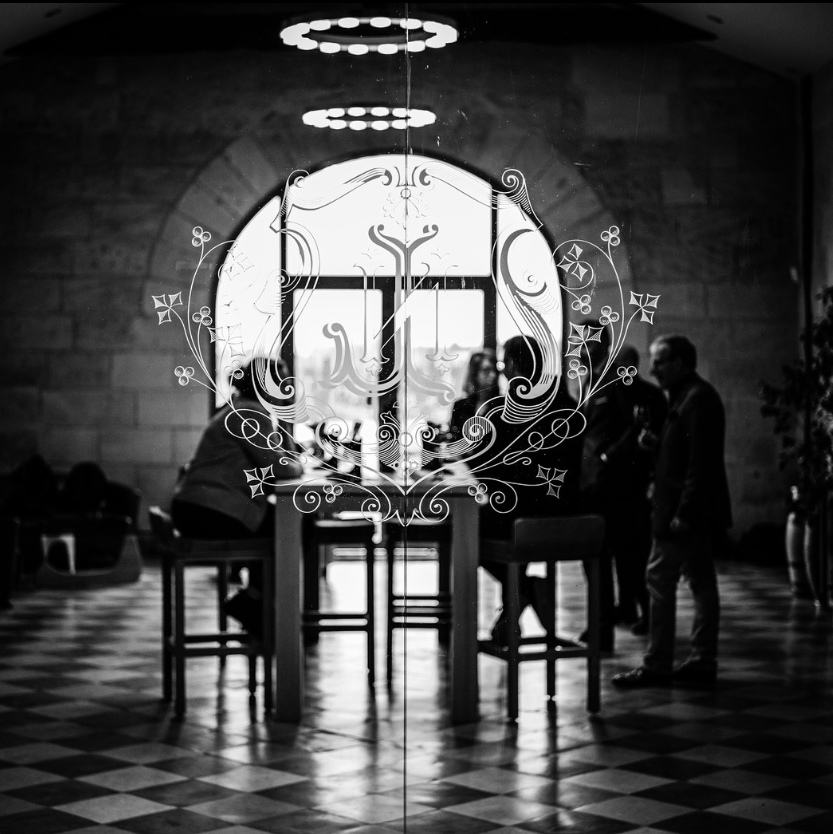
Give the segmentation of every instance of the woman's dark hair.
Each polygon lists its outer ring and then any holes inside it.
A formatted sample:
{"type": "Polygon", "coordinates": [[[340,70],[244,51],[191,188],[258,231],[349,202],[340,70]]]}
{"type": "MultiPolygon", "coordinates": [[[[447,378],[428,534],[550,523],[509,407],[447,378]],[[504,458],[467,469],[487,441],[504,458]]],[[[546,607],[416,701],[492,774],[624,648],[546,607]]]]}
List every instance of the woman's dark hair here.
{"type": "Polygon", "coordinates": [[[262,381],[257,381],[256,376],[263,373],[265,367],[275,380],[283,380],[288,374],[288,367],[282,358],[253,357],[248,363],[240,367],[239,371],[243,373],[241,377],[233,376],[230,384],[240,397],[248,399],[257,399],[257,389],[262,386],[262,381]]]}
{"type": "Polygon", "coordinates": [[[515,365],[518,375],[534,382],[534,378],[540,376],[543,365],[543,353],[539,343],[533,337],[525,336],[512,336],[504,343],[504,363],[511,362],[515,365]]]}
{"type": "Polygon", "coordinates": [[[489,364],[493,366],[496,372],[494,384],[484,393],[487,399],[498,395],[499,391],[497,381],[497,357],[495,352],[487,347],[481,350],[474,352],[470,357],[465,380],[463,390],[466,395],[470,396],[479,392],[477,377],[480,370],[484,365],[489,364]]]}

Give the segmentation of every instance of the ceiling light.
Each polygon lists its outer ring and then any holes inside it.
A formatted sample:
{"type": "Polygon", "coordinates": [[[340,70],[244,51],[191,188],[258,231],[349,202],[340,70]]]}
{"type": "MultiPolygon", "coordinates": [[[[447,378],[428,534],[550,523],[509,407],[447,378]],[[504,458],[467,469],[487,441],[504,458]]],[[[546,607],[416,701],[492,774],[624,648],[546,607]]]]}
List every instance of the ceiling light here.
{"type": "Polygon", "coordinates": [[[413,108],[390,107],[379,105],[354,105],[347,107],[337,107],[308,111],[303,116],[301,121],[308,126],[340,130],[346,127],[358,131],[370,128],[377,132],[391,128],[396,129],[416,128],[430,125],[436,121],[436,114],[429,110],[413,108]]]}
{"type": "Polygon", "coordinates": [[[364,17],[320,18],[313,15],[291,19],[281,31],[281,38],[285,44],[309,51],[317,49],[322,52],[334,54],[343,51],[356,55],[377,52],[381,54],[395,54],[402,51],[421,52],[428,48],[441,48],[457,40],[458,32],[452,20],[434,15],[428,18],[374,16],[364,17]]]}

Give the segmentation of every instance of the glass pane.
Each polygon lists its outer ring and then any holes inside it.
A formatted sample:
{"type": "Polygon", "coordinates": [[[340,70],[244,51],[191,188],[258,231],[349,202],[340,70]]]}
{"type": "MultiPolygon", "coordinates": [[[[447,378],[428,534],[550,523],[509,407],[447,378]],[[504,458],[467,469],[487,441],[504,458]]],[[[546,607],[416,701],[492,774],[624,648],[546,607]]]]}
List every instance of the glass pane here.
{"type": "Polygon", "coordinates": [[[294,291],[294,376],[303,388],[300,394],[307,406],[307,422],[298,425],[297,439],[307,445],[313,438],[312,427],[323,421],[325,430],[333,432],[349,431],[351,440],[370,440],[376,436],[378,401],[373,394],[344,384],[343,372],[345,364],[350,364],[360,375],[379,352],[382,317],[382,293],[377,290],[332,290],[318,288],[314,291],[294,291]],[[340,352],[334,326],[343,327],[346,354],[340,352]]]}
{"type": "Polygon", "coordinates": [[[410,421],[423,420],[442,426],[448,425],[451,408],[449,399],[461,396],[471,352],[482,349],[484,342],[484,293],[480,290],[417,290],[411,295],[415,300],[411,317],[410,346],[414,371],[423,377],[440,381],[447,386],[442,395],[432,395],[423,387],[410,383],[414,380],[406,378],[404,385],[410,421]]]}
{"type": "Polygon", "coordinates": [[[490,275],[491,193],[488,184],[466,172],[435,159],[410,154],[370,156],[329,166],[306,178],[291,190],[287,227],[292,243],[286,253],[291,274],[330,276],[392,276],[410,269],[419,274],[429,271],[434,274],[486,276],[490,275]]]}

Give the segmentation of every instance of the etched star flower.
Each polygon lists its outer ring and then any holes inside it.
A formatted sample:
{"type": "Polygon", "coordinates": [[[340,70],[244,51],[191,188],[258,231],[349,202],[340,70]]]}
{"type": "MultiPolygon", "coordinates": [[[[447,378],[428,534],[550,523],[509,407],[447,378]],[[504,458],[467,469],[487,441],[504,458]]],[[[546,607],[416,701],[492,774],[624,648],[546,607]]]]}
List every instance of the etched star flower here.
{"type": "Polygon", "coordinates": [[[251,498],[264,494],[263,487],[270,485],[268,480],[274,477],[273,467],[271,464],[267,467],[255,468],[251,470],[243,470],[252,492],[251,498]]]}
{"type": "Polygon", "coordinates": [[[159,317],[158,324],[171,321],[171,313],[174,306],[182,306],[181,292],[174,294],[156,296],[152,296],[155,308],[159,317]]]}

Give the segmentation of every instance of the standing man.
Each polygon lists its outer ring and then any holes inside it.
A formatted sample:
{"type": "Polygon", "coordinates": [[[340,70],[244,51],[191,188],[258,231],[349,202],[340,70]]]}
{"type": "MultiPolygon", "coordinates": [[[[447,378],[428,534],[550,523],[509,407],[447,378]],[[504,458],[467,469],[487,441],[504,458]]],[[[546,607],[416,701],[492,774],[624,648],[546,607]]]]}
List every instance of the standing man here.
{"type": "Polygon", "coordinates": [[[651,372],[668,395],[669,412],[658,437],[647,430],[642,436],[642,445],[656,447],[656,458],[652,524],[653,542],[646,575],[650,601],[649,643],[642,667],[614,676],[612,684],[624,688],[664,685],[674,680],[712,684],[716,679],[720,607],[714,560],[714,542],[717,534],[731,526],[730,500],[724,460],[725,416],[721,400],[714,388],[696,373],[697,358],[695,346],[684,336],[672,335],[658,337],[650,347],[651,372]],[[689,580],[694,606],[689,657],[675,669],[674,664],[677,585],[682,575],[689,580]]]}

